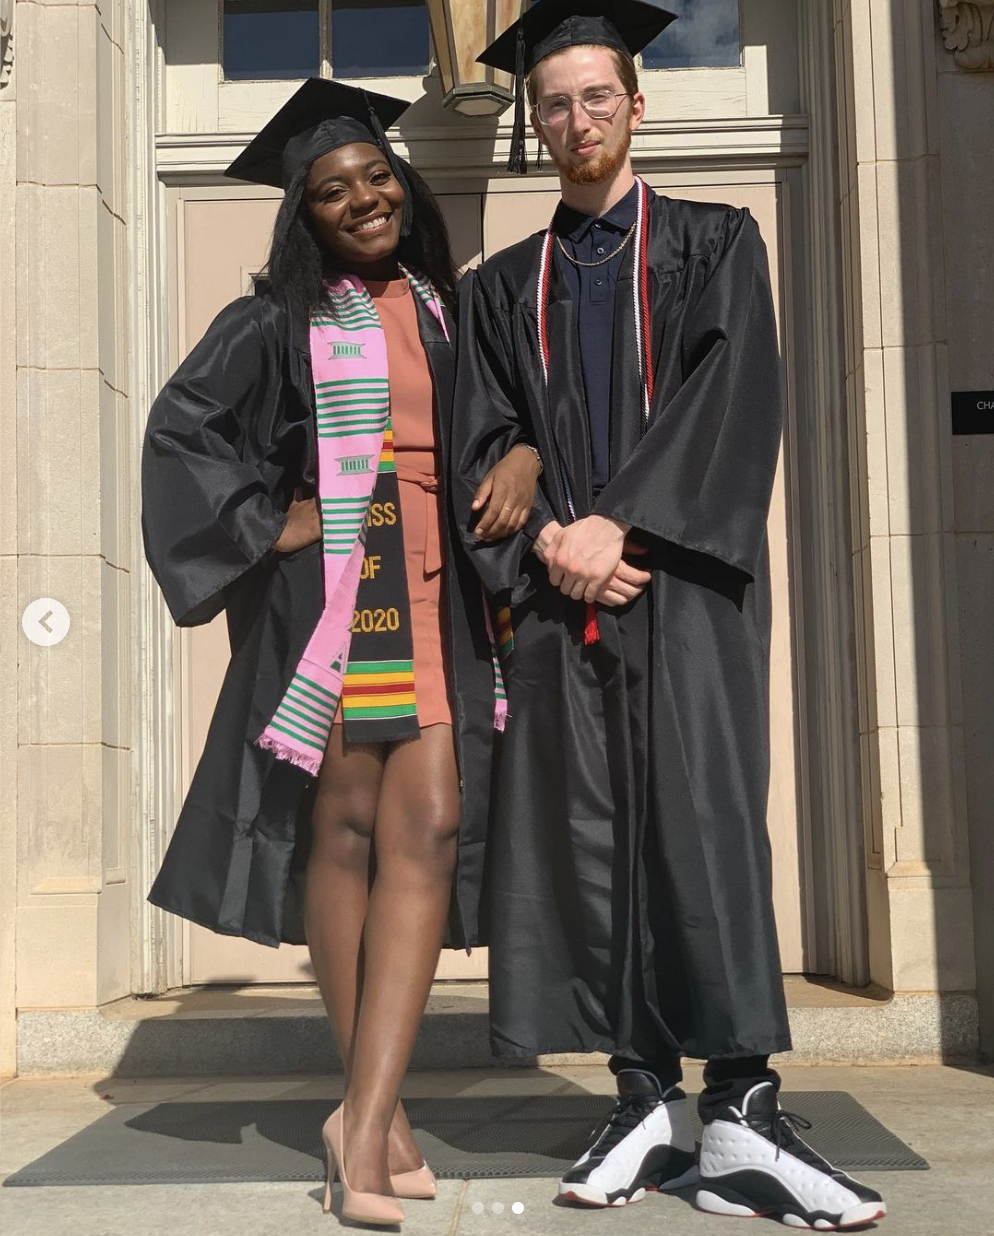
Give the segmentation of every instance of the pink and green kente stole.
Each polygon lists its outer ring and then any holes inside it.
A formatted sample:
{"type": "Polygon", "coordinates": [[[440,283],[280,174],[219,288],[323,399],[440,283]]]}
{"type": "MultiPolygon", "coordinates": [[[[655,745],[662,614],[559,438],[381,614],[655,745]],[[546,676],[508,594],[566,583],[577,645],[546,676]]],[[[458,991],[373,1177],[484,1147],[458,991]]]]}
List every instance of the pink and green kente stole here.
{"type": "MultiPolygon", "coordinates": [[[[256,743],[317,777],[340,700],[348,741],[397,741],[419,733],[402,527],[391,423],[386,340],[374,302],[359,278],[346,276],[330,287],[326,305],[311,319],[310,342],[317,419],[318,497],[322,518],[324,609],[283,698],[256,743]]],[[[435,291],[405,270],[414,291],[447,329],[435,291]]],[[[495,647],[495,726],[502,729],[508,711],[495,647]]]]}

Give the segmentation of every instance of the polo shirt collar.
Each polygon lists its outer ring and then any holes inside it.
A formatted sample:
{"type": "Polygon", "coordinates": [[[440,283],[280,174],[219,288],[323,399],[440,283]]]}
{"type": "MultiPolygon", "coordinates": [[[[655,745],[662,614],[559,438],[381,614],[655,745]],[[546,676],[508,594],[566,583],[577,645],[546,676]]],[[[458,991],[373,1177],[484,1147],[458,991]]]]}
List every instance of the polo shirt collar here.
{"type": "Polygon", "coordinates": [[[603,226],[624,235],[636,221],[638,206],[638,184],[636,183],[624,197],[602,216],[598,217],[588,215],[571,208],[561,201],[556,211],[553,227],[557,234],[576,243],[580,242],[588,235],[594,224],[599,222],[603,226]]]}

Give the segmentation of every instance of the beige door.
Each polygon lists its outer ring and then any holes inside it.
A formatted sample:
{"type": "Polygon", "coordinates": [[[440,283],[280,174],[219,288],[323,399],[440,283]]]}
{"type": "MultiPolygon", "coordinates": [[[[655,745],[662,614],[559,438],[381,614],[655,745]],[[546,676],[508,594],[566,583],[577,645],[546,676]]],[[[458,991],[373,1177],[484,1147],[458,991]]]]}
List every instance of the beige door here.
{"type": "MultiPolygon", "coordinates": [[[[795,708],[787,517],[783,467],[778,474],[770,520],[774,599],[774,623],[771,690],[773,763],[768,817],[773,848],[776,910],[784,970],[803,971],[802,896],[795,757],[795,708]]],[[[192,190],[178,201],[180,347],[184,351],[203,334],[212,317],[225,303],[251,289],[252,277],[264,263],[276,201],[192,190]]],[[[456,261],[463,268],[546,225],[559,197],[555,191],[523,190],[504,181],[481,201],[479,193],[450,193],[439,195],[451,231],[456,261]]],[[[286,946],[273,950],[191,926],[183,973],[187,983],[241,983],[313,981],[305,948],[286,946]]],[[[187,783],[201,751],[228,656],[227,638],[222,616],[208,627],[186,632],[184,728],[187,783]]],[[[759,223],[769,249],[773,284],[779,314],[783,303],[778,191],[775,182],[756,184],[675,183],[648,176],[653,186],[672,195],[748,206],[759,223]]],[[[485,977],[486,950],[475,950],[470,958],[459,952],[444,952],[438,971],[439,978],[485,977]]]]}

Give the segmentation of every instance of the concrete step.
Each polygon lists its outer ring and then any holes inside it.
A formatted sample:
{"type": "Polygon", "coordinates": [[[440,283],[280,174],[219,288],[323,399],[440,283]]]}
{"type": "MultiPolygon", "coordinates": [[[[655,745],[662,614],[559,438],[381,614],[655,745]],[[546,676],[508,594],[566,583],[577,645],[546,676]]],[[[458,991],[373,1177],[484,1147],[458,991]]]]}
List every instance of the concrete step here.
{"type": "MultiPolygon", "coordinates": [[[[20,1076],[94,1073],[130,1077],[205,1075],[329,1073],[341,1069],[316,988],[302,985],[271,987],[181,989],[153,999],[126,999],[95,1009],[21,1010],[18,1015],[18,1071],[20,1076]]],[[[785,981],[794,1049],[790,1057],[796,1063],[917,1063],[975,1059],[977,1049],[977,1011],[971,994],[890,994],[874,988],[849,989],[827,978],[789,976],[785,981]]],[[[412,1058],[412,1070],[495,1067],[489,1048],[486,982],[443,982],[434,986],[412,1058]]],[[[588,1064],[606,1058],[587,1054],[559,1054],[504,1062],[542,1067],[588,1064]]]]}

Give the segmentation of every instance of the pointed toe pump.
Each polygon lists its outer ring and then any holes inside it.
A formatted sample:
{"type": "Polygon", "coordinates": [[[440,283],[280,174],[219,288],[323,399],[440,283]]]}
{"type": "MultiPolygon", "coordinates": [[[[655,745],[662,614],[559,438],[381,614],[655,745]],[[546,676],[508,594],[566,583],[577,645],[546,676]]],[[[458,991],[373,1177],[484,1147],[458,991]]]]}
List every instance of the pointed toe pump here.
{"type": "Polygon", "coordinates": [[[404,1211],[396,1196],[388,1196],[352,1190],[347,1180],[345,1167],[344,1142],[343,1106],[339,1105],[325,1123],[322,1132],[328,1158],[328,1174],[323,1206],[324,1213],[331,1211],[332,1184],[337,1172],[342,1184],[344,1197],[342,1212],[343,1217],[356,1222],[384,1226],[396,1226],[404,1220],[404,1211]]]}
{"type": "Polygon", "coordinates": [[[437,1195],[437,1181],[427,1163],[423,1163],[420,1168],[390,1176],[391,1185],[397,1198],[402,1198],[412,1200],[434,1200],[437,1195]]]}

